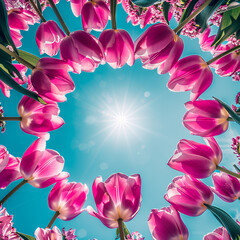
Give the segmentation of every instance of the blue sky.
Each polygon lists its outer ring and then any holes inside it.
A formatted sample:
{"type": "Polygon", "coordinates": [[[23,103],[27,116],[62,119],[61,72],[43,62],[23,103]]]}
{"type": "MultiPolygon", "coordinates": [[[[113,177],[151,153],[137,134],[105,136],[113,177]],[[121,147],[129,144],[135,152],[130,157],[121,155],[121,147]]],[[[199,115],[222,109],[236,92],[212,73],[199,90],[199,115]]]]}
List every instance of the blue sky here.
{"type": "MultiPolygon", "coordinates": [[[[190,135],[189,131],[182,126],[182,118],[185,112],[184,103],[189,101],[189,92],[183,93],[175,93],[168,90],[166,84],[169,78],[169,74],[159,75],[155,72],[141,68],[141,63],[138,59],[133,67],[125,66],[121,69],[114,70],[107,64],[99,66],[94,73],[71,74],[77,89],[72,93],[67,95],[67,102],[59,104],[61,111],[60,116],[64,118],[66,124],[61,128],[51,133],[51,137],[47,144],[47,148],[57,150],[65,159],[65,166],[64,170],[70,173],[69,180],[82,182],[87,184],[89,188],[88,198],[85,206],[92,205],[96,210],[91,189],[92,184],[95,178],[100,175],[106,180],[112,173],[121,172],[129,175],[139,173],[142,179],[142,206],[135,218],[126,224],[130,231],[137,231],[143,234],[147,239],[152,239],[146,222],[152,209],[170,205],[163,198],[168,185],[174,177],[182,174],[167,166],[167,162],[174,152],[178,141],[183,138],[195,140],[204,143],[202,138],[190,135]],[[119,130],[111,119],[120,112],[124,112],[129,118],[130,123],[128,127],[119,130]]],[[[45,228],[54,213],[48,207],[47,198],[52,186],[45,189],[36,189],[30,186],[26,185],[7,201],[5,205],[9,213],[14,215],[14,226],[18,231],[32,235],[37,227],[45,228]]],[[[115,239],[115,229],[108,229],[97,219],[84,212],[73,220],[67,222],[59,220],[55,222],[58,227],[74,228],[79,239],[115,239]]],[[[6,132],[0,136],[0,144],[5,145],[12,155],[21,157],[36,137],[22,132],[17,122],[9,122],[6,126],[6,132]]],[[[239,82],[233,82],[231,78],[224,78],[214,75],[214,80],[212,86],[200,97],[205,100],[215,96],[230,104],[234,103],[235,97],[239,89],[239,82]]],[[[189,239],[199,240],[207,233],[220,226],[210,212],[205,212],[201,217],[195,217],[181,216],[190,233],[189,239]]],[[[233,164],[238,162],[231,149],[231,138],[239,135],[239,128],[235,123],[231,123],[230,127],[227,132],[215,138],[222,148],[224,154],[222,165],[231,169],[233,164]]],[[[11,97],[8,99],[0,92],[0,101],[4,108],[5,116],[17,116],[17,104],[23,96],[11,90],[11,97]]],[[[71,31],[82,29],[81,18],[75,18],[71,12],[69,3],[62,1],[58,6],[68,26],[71,31]]],[[[117,26],[128,31],[134,41],[144,30],[125,22],[127,15],[119,4],[117,11],[117,26]]],[[[23,32],[24,39],[22,49],[37,55],[40,55],[35,41],[36,25],[30,27],[29,32],[23,32]]],[[[201,52],[198,41],[183,37],[185,46],[182,57],[199,53],[206,61],[211,58],[211,54],[201,52]]],[[[235,217],[239,216],[238,203],[226,203],[215,196],[214,205],[222,208],[235,217]]],[[[46,19],[56,19],[50,8],[43,13],[46,19]]],[[[17,183],[16,181],[0,193],[2,197],[13,188],[17,183]]],[[[210,186],[213,181],[209,178],[203,181],[210,186]]],[[[177,25],[173,19],[171,27],[177,25]]],[[[96,37],[100,33],[92,32],[96,37]]],[[[111,26],[110,21],[107,27],[111,26]]]]}

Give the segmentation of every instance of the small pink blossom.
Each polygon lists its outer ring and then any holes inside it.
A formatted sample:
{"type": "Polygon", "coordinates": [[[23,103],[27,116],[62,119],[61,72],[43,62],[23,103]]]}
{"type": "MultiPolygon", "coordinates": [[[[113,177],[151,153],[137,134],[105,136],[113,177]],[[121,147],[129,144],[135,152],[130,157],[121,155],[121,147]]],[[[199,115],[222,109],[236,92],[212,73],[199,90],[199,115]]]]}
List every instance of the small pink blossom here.
{"type": "MultiPolygon", "coordinates": [[[[0,119],[0,128],[2,133],[6,132],[5,131],[5,121],[1,121],[0,119]]],[[[3,107],[1,106],[1,102],[0,104],[0,117],[3,117],[3,107]]]]}
{"type": "Polygon", "coordinates": [[[209,234],[204,235],[203,240],[231,240],[231,238],[229,234],[228,233],[227,229],[223,227],[221,227],[216,229],[211,233],[207,233],[209,234]]]}
{"type": "Polygon", "coordinates": [[[143,240],[146,238],[144,237],[139,233],[137,232],[132,232],[132,233],[130,236],[128,233],[127,238],[126,240],[143,240]]]}
{"type": "Polygon", "coordinates": [[[65,240],[76,240],[77,238],[76,239],[77,236],[75,234],[75,229],[72,229],[72,228],[67,231],[66,231],[64,227],[62,230],[63,238],[64,236],[65,240]]]}
{"type": "Polygon", "coordinates": [[[38,227],[35,231],[34,235],[35,235],[36,240],[62,240],[62,234],[60,230],[55,226],[51,229],[47,228],[44,228],[46,229],[40,228],[38,227]]]}
{"type": "Polygon", "coordinates": [[[234,155],[235,153],[240,161],[240,136],[236,136],[238,137],[232,138],[232,143],[231,147],[234,151],[234,155]]]}

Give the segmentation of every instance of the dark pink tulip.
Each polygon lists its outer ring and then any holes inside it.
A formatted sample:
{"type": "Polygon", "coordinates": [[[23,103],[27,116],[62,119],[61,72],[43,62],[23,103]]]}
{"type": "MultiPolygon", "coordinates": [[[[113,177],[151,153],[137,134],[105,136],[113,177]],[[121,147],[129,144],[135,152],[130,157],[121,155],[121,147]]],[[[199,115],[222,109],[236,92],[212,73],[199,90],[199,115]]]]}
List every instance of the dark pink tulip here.
{"type": "Polygon", "coordinates": [[[214,173],[212,176],[213,181],[214,185],[214,188],[212,188],[212,191],[223,200],[227,202],[232,202],[240,198],[240,183],[239,179],[222,172],[218,173],[214,173]]]}
{"type": "Polygon", "coordinates": [[[186,113],[183,118],[183,124],[189,131],[190,129],[191,134],[198,135],[204,137],[216,136],[226,131],[228,127],[228,120],[229,114],[226,110],[218,101],[214,100],[200,100],[192,102],[187,102],[185,105],[188,111],[186,113]]]}
{"type": "Polygon", "coordinates": [[[9,154],[5,146],[1,145],[0,146],[0,174],[7,165],[9,161],[9,154]]]}
{"type": "Polygon", "coordinates": [[[209,26],[203,33],[199,34],[198,39],[199,37],[199,43],[202,51],[206,51],[209,52],[214,53],[215,49],[214,46],[211,46],[216,36],[216,35],[209,36],[210,32],[211,32],[211,28],[209,26]]]}
{"type": "Polygon", "coordinates": [[[135,51],[136,57],[141,59],[144,68],[152,70],[153,69],[158,68],[158,73],[163,74],[167,73],[177,62],[181,55],[183,50],[183,43],[182,39],[178,36],[176,34],[167,24],[159,23],[160,24],[155,24],[148,28],[134,43],[135,47],[135,51]]]}
{"type": "Polygon", "coordinates": [[[76,17],[80,16],[82,9],[82,8],[85,2],[86,4],[87,0],[68,0],[66,1],[70,1],[71,7],[71,9],[75,17],[76,15],[76,17]]]}
{"type": "Polygon", "coordinates": [[[64,32],[60,29],[56,22],[55,22],[51,20],[50,21],[44,22],[41,23],[36,33],[36,40],[38,47],[40,51],[40,54],[44,54],[45,53],[51,56],[56,55],[58,52],[60,45],[61,41],[65,36],[64,32]]]}
{"type": "Polygon", "coordinates": [[[67,36],[63,39],[60,45],[60,50],[61,58],[67,62],[73,69],[73,73],[80,73],[81,71],[92,72],[97,68],[100,63],[102,64],[105,62],[103,50],[102,46],[98,39],[92,35],[86,32],[82,31],[76,31],[67,36]]]}
{"type": "Polygon", "coordinates": [[[61,240],[63,239],[61,231],[55,226],[51,229],[47,228],[44,229],[39,227],[35,230],[34,234],[36,239],[37,240],[61,240]]]}
{"type": "Polygon", "coordinates": [[[20,165],[20,171],[24,179],[31,185],[37,188],[44,188],[49,186],[70,176],[68,172],[62,172],[64,165],[64,161],[63,157],[59,155],[59,153],[55,151],[50,149],[46,149],[46,140],[42,138],[39,138],[31,144],[31,146],[27,149],[22,158],[20,165]]]}
{"type": "Polygon", "coordinates": [[[170,167],[177,170],[190,175],[196,178],[205,178],[211,175],[215,171],[217,166],[218,166],[222,159],[222,152],[219,146],[213,137],[205,139],[208,145],[207,145],[184,139],[180,140],[177,146],[177,149],[174,154],[169,161],[168,164],[170,167]]]}
{"type": "Polygon", "coordinates": [[[152,210],[148,219],[148,223],[150,231],[154,240],[171,240],[176,239],[187,240],[188,238],[188,230],[184,223],[183,222],[178,211],[176,211],[174,207],[170,206],[171,207],[164,207],[159,210],[155,209],[152,210]]]}
{"type": "Polygon", "coordinates": [[[107,25],[110,14],[110,11],[106,3],[102,0],[94,0],[85,3],[82,9],[81,15],[83,28],[85,32],[91,32],[92,29],[96,31],[102,31],[106,26],[107,25]]]}
{"type": "Polygon", "coordinates": [[[59,128],[64,124],[64,120],[60,117],[58,116],[60,111],[58,106],[57,103],[44,99],[45,102],[47,102],[47,105],[44,105],[26,96],[24,96],[18,105],[18,112],[20,117],[22,118],[20,122],[20,126],[23,131],[29,134],[32,134],[40,137],[44,137],[49,138],[49,134],[46,132],[50,131],[55,130],[59,128]]]}
{"type": "Polygon", "coordinates": [[[204,204],[211,205],[214,197],[212,192],[209,187],[200,181],[188,175],[183,176],[174,178],[172,183],[168,187],[167,192],[164,197],[176,210],[190,216],[198,216],[202,214],[207,208],[204,204]]]}
{"type": "Polygon", "coordinates": [[[40,96],[43,96],[51,100],[58,102],[63,102],[67,100],[65,96],[68,93],[74,91],[75,87],[74,83],[69,74],[68,71],[72,70],[70,66],[65,62],[61,60],[52,58],[41,58],[38,62],[36,66],[33,70],[31,76],[31,82],[34,88],[40,96]]]}
{"type": "Polygon", "coordinates": [[[213,79],[213,75],[208,65],[201,57],[196,55],[192,55],[184,58],[177,62],[174,66],[170,71],[171,76],[167,86],[171,91],[180,92],[187,91],[191,90],[190,101],[194,101],[204,92],[209,88],[211,84],[213,79]]]}
{"type": "Polygon", "coordinates": [[[228,233],[227,229],[223,227],[221,227],[216,229],[211,233],[209,233],[204,236],[203,240],[231,240],[231,238],[229,234],[228,233]]]}
{"type": "Polygon", "coordinates": [[[21,159],[17,157],[15,157],[11,155],[9,155],[9,160],[7,165],[0,174],[0,188],[3,189],[7,187],[10,183],[14,181],[22,178],[22,176],[20,172],[20,165],[21,159]]]}
{"type": "Polygon", "coordinates": [[[74,218],[84,211],[84,209],[82,209],[83,205],[87,199],[88,189],[87,185],[85,184],[73,182],[67,182],[67,180],[63,180],[65,181],[58,182],[53,188],[49,194],[48,201],[49,208],[54,211],[59,212],[58,218],[62,219],[63,220],[70,220],[74,218]]]}
{"type": "Polygon", "coordinates": [[[92,188],[93,194],[97,208],[98,212],[94,211],[92,207],[88,206],[87,211],[93,216],[94,216],[100,219],[104,225],[110,228],[118,228],[118,220],[121,219],[125,222],[131,220],[138,212],[140,208],[141,202],[141,179],[139,174],[135,174],[128,177],[128,176],[121,173],[117,173],[112,175],[103,183],[102,177],[97,177],[94,182],[92,188]]]}
{"type": "Polygon", "coordinates": [[[133,65],[135,61],[134,50],[134,45],[132,40],[130,36],[127,31],[119,29],[115,30],[116,29],[110,29],[102,32],[99,38],[99,40],[102,44],[104,50],[106,61],[111,67],[116,68],[120,68],[127,63],[130,67],[133,65]]]}

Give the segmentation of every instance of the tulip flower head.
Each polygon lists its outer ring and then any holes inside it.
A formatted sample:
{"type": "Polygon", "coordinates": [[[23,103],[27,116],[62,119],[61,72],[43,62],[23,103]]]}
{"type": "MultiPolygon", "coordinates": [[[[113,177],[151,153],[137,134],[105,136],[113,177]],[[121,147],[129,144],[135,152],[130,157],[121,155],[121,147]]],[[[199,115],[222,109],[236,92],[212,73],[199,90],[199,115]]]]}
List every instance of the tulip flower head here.
{"type": "Polygon", "coordinates": [[[42,229],[44,228],[39,228],[39,227],[36,229],[34,233],[36,240],[62,240],[62,234],[60,230],[55,225],[52,229],[48,228],[42,229]]]}
{"type": "Polygon", "coordinates": [[[100,219],[104,225],[110,228],[118,228],[118,220],[120,219],[125,222],[130,221],[136,215],[140,208],[141,202],[141,182],[140,175],[137,174],[129,176],[125,175],[121,173],[117,173],[112,175],[103,183],[102,177],[97,177],[94,182],[92,188],[93,194],[97,208],[98,212],[94,211],[92,207],[88,206],[87,209],[88,213],[100,219]]]}
{"type": "Polygon", "coordinates": [[[7,165],[9,161],[9,154],[5,146],[1,145],[0,146],[0,172],[2,172],[7,165]]]}
{"type": "Polygon", "coordinates": [[[216,229],[211,233],[206,234],[203,238],[203,240],[230,240],[232,239],[229,234],[226,228],[222,227],[216,229]]]}
{"type": "Polygon", "coordinates": [[[75,17],[79,17],[81,13],[83,5],[88,1],[86,0],[68,0],[66,1],[70,1],[71,9],[75,17]]]}

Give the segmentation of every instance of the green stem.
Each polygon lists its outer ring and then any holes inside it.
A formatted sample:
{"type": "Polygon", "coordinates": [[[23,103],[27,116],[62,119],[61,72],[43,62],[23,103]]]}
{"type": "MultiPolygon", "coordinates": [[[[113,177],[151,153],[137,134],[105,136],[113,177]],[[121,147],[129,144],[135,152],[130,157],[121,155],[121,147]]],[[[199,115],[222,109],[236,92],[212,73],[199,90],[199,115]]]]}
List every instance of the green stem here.
{"type": "Polygon", "coordinates": [[[209,60],[207,63],[209,65],[214,62],[227,55],[239,49],[240,49],[240,45],[239,45],[237,46],[236,46],[224,52],[209,60]]]}
{"type": "Polygon", "coordinates": [[[34,66],[30,63],[25,60],[15,53],[11,51],[3,45],[1,43],[0,45],[0,49],[8,54],[14,58],[20,63],[21,63],[31,69],[33,69],[36,67],[34,66]]]}
{"type": "Polygon", "coordinates": [[[201,11],[205,9],[205,7],[206,7],[210,4],[212,0],[208,0],[204,3],[195,11],[181,23],[176,27],[173,31],[176,33],[181,30],[184,26],[197,16],[201,11]]]}
{"type": "Polygon", "coordinates": [[[14,188],[0,201],[0,205],[1,205],[6,202],[7,199],[11,196],[20,188],[25,184],[27,183],[27,180],[24,180],[22,181],[14,188]]]}
{"type": "Polygon", "coordinates": [[[117,4],[117,0],[110,0],[110,4],[111,18],[112,29],[117,29],[116,18],[117,4]]]}
{"type": "Polygon", "coordinates": [[[229,118],[228,116],[227,121],[234,121],[234,119],[230,117],[229,118]]]}
{"type": "Polygon", "coordinates": [[[0,117],[0,121],[21,121],[22,119],[22,117],[0,117]]]}
{"type": "Polygon", "coordinates": [[[216,169],[225,173],[227,173],[227,174],[237,178],[240,178],[240,174],[238,174],[229,170],[219,166],[217,166],[216,169]]]}
{"type": "Polygon", "coordinates": [[[70,35],[70,32],[63,19],[56,6],[54,2],[52,1],[54,0],[48,0],[52,8],[60,23],[64,30],[67,35],[70,35]]]}
{"type": "Polygon", "coordinates": [[[120,237],[120,240],[125,240],[124,233],[123,225],[123,221],[120,217],[120,219],[118,219],[118,225],[120,237]]]}
{"type": "Polygon", "coordinates": [[[236,171],[240,172],[240,170],[236,165],[235,163],[234,165],[233,165],[236,170],[236,171]]]}
{"type": "Polygon", "coordinates": [[[33,0],[29,0],[29,1],[34,9],[37,13],[41,19],[43,21],[41,22],[46,22],[46,20],[43,16],[41,12],[36,5],[33,0]]]}
{"type": "Polygon", "coordinates": [[[60,213],[57,211],[56,211],[54,215],[50,221],[46,228],[51,228],[55,220],[56,220],[60,213]]]}

